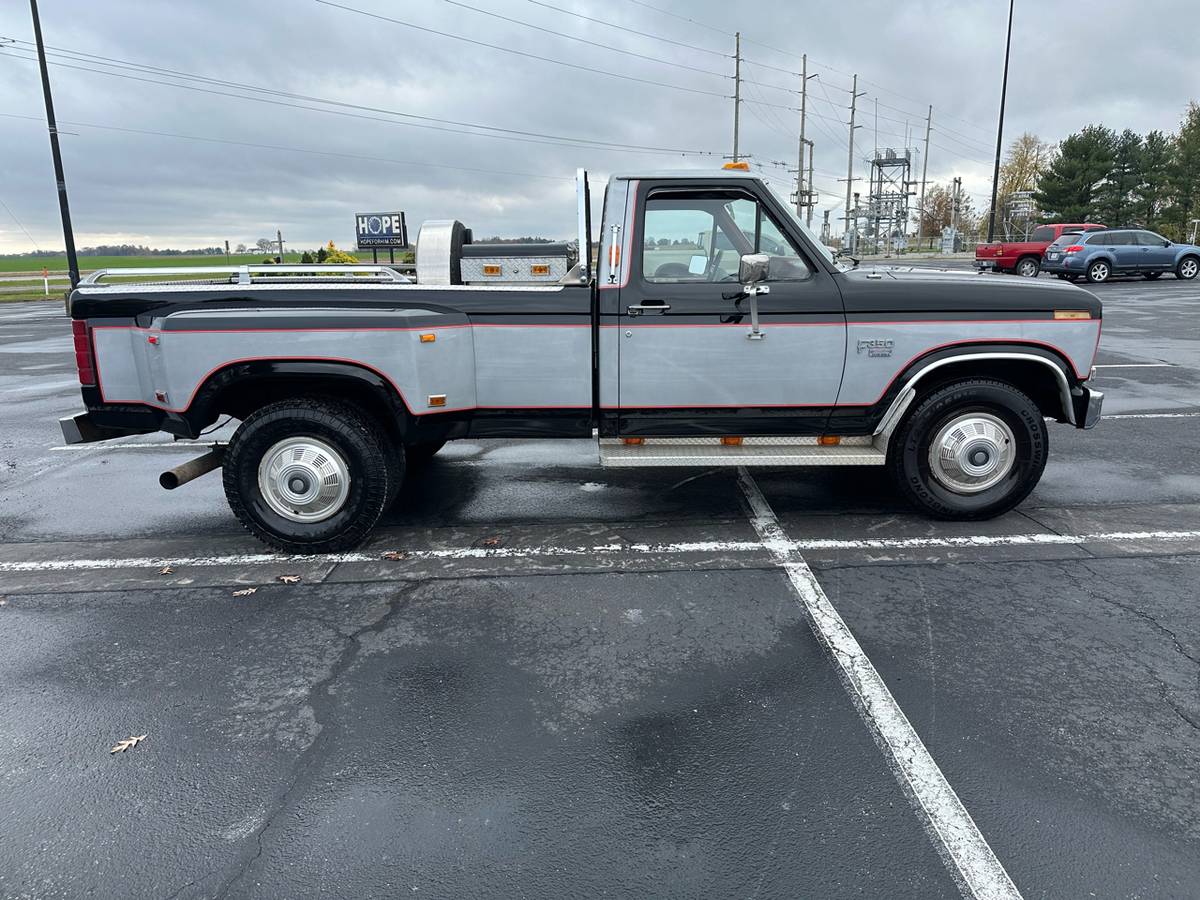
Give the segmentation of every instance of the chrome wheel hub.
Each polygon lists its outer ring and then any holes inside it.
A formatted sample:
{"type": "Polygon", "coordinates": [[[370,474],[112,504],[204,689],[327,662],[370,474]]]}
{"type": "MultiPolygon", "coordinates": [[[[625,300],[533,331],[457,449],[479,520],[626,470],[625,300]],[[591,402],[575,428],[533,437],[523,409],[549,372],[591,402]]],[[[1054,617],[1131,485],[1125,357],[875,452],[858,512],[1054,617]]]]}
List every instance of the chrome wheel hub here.
{"type": "Polygon", "coordinates": [[[1035,269],[1035,265],[1032,261],[1026,260],[1021,263],[1020,270],[1020,274],[1025,277],[1032,277],[1036,274],[1035,269]]]}
{"type": "Polygon", "coordinates": [[[1187,260],[1180,266],[1180,271],[1184,278],[1190,278],[1195,277],[1200,266],[1195,260],[1187,260]]]}
{"type": "Polygon", "coordinates": [[[1102,281],[1107,278],[1109,271],[1108,266],[1103,263],[1098,263],[1093,266],[1091,272],[1094,279],[1098,281],[1102,281]]]}
{"type": "Polygon", "coordinates": [[[347,463],[332,446],[316,438],[304,436],[288,438],[278,442],[264,454],[258,469],[259,489],[268,506],[277,514],[290,521],[308,523],[323,521],[336,513],[343,507],[349,494],[350,480],[347,463]]]}
{"type": "Polygon", "coordinates": [[[1004,421],[990,414],[975,412],[952,419],[939,430],[929,448],[929,463],[931,472],[936,481],[947,489],[957,493],[969,494],[983,491],[997,484],[1011,471],[1015,458],[1015,441],[1012,431],[1004,421]]]}

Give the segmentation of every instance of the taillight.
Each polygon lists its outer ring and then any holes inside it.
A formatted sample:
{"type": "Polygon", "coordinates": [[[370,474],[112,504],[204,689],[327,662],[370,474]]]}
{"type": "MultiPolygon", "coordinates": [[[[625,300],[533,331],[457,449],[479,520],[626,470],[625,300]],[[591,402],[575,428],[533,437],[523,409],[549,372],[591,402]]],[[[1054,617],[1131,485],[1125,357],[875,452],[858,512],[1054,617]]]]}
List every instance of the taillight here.
{"type": "Polygon", "coordinates": [[[1065,253],[1069,253],[1080,252],[1084,249],[1083,245],[1072,245],[1065,248],[1065,253]]]}
{"type": "Polygon", "coordinates": [[[96,374],[90,330],[84,320],[72,320],[72,331],[75,356],[80,385],[94,386],[96,382],[96,374]]]}

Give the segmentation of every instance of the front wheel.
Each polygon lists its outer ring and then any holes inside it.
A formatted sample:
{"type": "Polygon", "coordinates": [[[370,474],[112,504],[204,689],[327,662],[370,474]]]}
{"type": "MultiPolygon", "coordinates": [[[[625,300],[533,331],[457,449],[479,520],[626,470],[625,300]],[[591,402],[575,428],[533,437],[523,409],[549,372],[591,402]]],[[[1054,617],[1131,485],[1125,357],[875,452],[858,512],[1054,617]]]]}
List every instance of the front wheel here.
{"type": "Polygon", "coordinates": [[[886,463],[901,492],[917,507],[938,518],[968,520],[992,518],[1012,509],[1030,493],[1042,475],[1048,454],[1048,434],[1042,413],[1027,395],[1006,382],[980,379],[952,383],[936,390],[921,400],[893,437],[886,463]]]}
{"type": "Polygon", "coordinates": [[[1101,260],[1093,263],[1088,267],[1086,276],[1089,283],[1101,283],[1106,281],[1111,274],[1111,268],[1106,261],[1101,260]]]}
{"type": "Polygon", "coordinates": [[[391,493],[391,480],[403,477],[403,455],[389,461],[390,442],[367,418],[353,407],[321,399],[301,398],[269,404],[251,415],[240,425],[228,445],[223,466],[224,487],[230,507],[245,528],[265,543],[286,552],[319,553],[349,549],[361,543],[379,519],[391,493]]]}
{"type": "Polygon", "coordinates": [[[1183,280],[1191,280],[1195,278],[1200,270],[1200,260],[1193,256],[1189,256],[1180,261],[1176,269],[1176,277],[1183,280]]]}

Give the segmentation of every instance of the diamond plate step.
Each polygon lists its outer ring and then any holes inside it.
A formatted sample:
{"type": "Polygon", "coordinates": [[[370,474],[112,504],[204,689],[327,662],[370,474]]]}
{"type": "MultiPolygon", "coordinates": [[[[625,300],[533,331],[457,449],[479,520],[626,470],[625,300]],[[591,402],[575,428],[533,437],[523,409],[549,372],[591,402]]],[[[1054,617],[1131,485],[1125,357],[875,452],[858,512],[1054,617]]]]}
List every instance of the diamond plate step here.
{"type": "Polygon", "coordinates": [[[839,446],[819,446],[813,438],[746,438],[742,445],[722,445],[717,438],[647,438],[643,445],[631,445],[618,438],[604,438],[599,441],[600,462],[607,467],[722,466],[818,466],[885,465],[886,454],[872,445],[869,438],[847,439],[839,446]]]}

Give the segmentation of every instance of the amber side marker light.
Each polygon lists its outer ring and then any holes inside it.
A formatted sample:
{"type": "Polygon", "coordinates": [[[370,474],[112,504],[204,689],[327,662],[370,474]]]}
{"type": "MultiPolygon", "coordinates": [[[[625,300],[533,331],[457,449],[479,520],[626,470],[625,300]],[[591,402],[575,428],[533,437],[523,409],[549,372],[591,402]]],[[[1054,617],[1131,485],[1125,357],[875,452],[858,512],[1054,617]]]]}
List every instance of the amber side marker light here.
{"type": "Polygon", "coordinates": [[[741,446],[743,443],[743,437],[737,437],[727,436],[720,438],[720,444],[727,446],[741,446]]]}
{"type": "Polygon", "coordinates": [[[482,268],[483,275],[488,276],[500,276],[502,273],[502,268],[498,265],[484,265],[482,268]]]}
{"type": "Polygon", "coordinates": [[[432,333],[422,333],[419,339],[421,343],[431,343],[436,342],[436,334],[432,333]]]}
{"type": "Polygon", "coordinates": [[[536,276],[550,276],[550,266],[545,264],[533,264],[531,267],[531,275],[536,276]]]}
{"type": "Polygon", "coordinates": [[[446,406],[446,395],[429,395],[428,400],[428,407],[442,407],[446,406]]]}
{"type": "Polygon", "coordinates": [[[1081,310],[1055,310],[1052,317],[1056,320],[1086,320],[1091,319],[1091,315],[1089,311],[1081,310]]]}
{"type": "Polygon", "coordinates": [[[645,444],[645,438],[641,437],[627,437],[622,439],[625,445],[638,446],[645,444]]]}
{"type": "Polygon", "coordinates": [[[822,446],[835,446],[840,445],[841,436],[831,435],[823,435],[818,438],[818,444],[822,446]]]}

